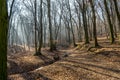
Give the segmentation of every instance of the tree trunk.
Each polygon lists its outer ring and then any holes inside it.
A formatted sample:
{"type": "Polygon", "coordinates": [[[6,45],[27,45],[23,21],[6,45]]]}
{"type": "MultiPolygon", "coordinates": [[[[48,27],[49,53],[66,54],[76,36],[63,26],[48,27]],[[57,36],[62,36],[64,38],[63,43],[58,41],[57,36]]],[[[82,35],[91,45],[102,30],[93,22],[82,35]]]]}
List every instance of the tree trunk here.
{"type": "Polygon", "coordinates": [[[96,18],[94,5],[94,1],[92,0],[90,2],[92,10],[93,20],[93,31],[94,43],[95,47],[99,46],[97,41],[96,28],[96,18]]]}
{"type": "Polygon", "coordinates": [[[75,39],[75,37],[73,27],[72,20],[72,16],[70,6],[69,0],[68,1],[68,6],[70,19],[70,23],[72,35],[72,37],[74,48],[76,46],[75,39]]]}
{"type": "Polygon", "coordinates": [[[40,34],[39,39],[39,47],[37,52],[36,55],[41,55],[41,50],[43,42],[43,31],[42,18],[43,14],[42,16],[42,0],[41,0],[40,5],[40,25],[39,36],[40,34]]]}
{"type": "Polygon", "coordinates": [[[84,0],[83,1],[83,8],[82,12],[83,22],[84,29],[85,37],[85,44],[88,44],[89,42],[88,30],[87,25],[86,13],[85,4],[84,0]]]}
{"type": "Polygon", "coordinates": [[[51,17],[51,12],[50,8],[51,10],[50,0],[47,0],[48,8],[48,14],[49,22],[49,26],[50,38],[50,51],[53,51],[54,49],[53,41],[52,30],[51,17]]]}
{"type": "Polygon", "coordinates": [[[119,32],[120,30],[120,15],[118,7],[117,0],[113,0],[115,7],[116,12],[118,20],[118,24],[119,22],[118,26],[119,24],[119,32]]]}
{"type": "Polygon", "coordinates": [[[0,80],[7,80],[7,68],[6,70],[7,66],[7,41],[8,27],[8,18],[7,9],[6,0],[0,0],[0,80]]]}
{"type": "Polygon", "coordinates": [[[116,15],[113,14],[115,14],[114,10],[114,6],[112,2],[113,1],[110,1],[111,7],[110,5],[111,13],[111,19],[112,17],[111,21],[113,25],[114,35],[117,39],[117,32],[115,23],[116,15]]]}
{"type": "Polygon", "coordinates": [[[107,5],[107,1],[105,0],[104,1],[104,3],[106,12],[109,25],[110,29],[111,37],[111,43],[114,43],[115,40],[114,35],[113,26],[111,22],[110,16],[109,9],[107,5]]]}
{"type": "Polygon", "coordinates": [[[37,30],[36,32],[37,26],[37,24],[36,13],[37,15],[36,11],[37,7],[36,9],[36,0],[35,0],[34,4],[35,8],[34,19],[35,26],[34,24],[35,28],[35,53],[37,53],[37,30]]]}

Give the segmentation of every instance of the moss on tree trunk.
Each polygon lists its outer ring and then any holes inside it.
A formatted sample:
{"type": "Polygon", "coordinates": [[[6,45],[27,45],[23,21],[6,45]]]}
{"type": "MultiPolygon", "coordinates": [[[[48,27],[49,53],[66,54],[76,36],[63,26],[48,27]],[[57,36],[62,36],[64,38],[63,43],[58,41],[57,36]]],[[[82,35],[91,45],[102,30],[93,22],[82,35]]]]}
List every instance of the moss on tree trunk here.
{"type": "Polygon", "coordinates": [[[8,24],[7,25],[8,22],[8,18],[7,11],[6,0],[0,0],[0,80],[7,80],[7,38],[8,26],[7,28],[8,24]]]}

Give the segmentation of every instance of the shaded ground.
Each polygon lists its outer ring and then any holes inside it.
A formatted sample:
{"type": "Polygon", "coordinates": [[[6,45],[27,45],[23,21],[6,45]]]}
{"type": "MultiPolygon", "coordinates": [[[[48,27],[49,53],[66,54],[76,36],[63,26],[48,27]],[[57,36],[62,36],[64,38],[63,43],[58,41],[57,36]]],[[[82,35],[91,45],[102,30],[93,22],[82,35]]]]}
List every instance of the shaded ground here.
{"type": "Polygon", "coordinates": [[[44,56],[39,57],[33,56],[29,54],[29,56],[27,55],[25,55],[19,58],[14,57],[14,58],[9,57],[8,59],[9,67],[10,68],[10,65],[15,67],[7,70],[10,70],[9,73],[8,80],[120,80],[120,45],[117,43],[112,45],[110,44],[106,41],[107,42],[100,42],[101,48],[92,48],[88,51],[87,51],[88,49],[92,44],[89,46],[85,46],[78,49],[79,48],[58,51],[53,53],[58,53],[61,57],[62,59],[56,62],[55,62],[54,61],[52,57],[55,54],[48,52],[50,51],[43,51],[44,55],[44,56]],[[63,55],[66,53],[70,55],[67,57],[63,57],[63,55]],[[18,72],[16,69],[14,74],[14,68],[18,69],[18,72]],[[52,63],[48,64],[47,63],[51,62],[52,60],[54,63],[52,63]],[[19,72],[20,69],[23,72],[19,72]],[[38,65],[37,66],[37,67],[34,66],[38,65]],[[12,69],[13,69],[13,71],[11,71],[12,69]],[[45,65],[46,63],[47,65],[45,65]],[[18,67],[20,68],[17,68],[18,67]],[[30,70],[27,70],[28,69],[30,70]]]}

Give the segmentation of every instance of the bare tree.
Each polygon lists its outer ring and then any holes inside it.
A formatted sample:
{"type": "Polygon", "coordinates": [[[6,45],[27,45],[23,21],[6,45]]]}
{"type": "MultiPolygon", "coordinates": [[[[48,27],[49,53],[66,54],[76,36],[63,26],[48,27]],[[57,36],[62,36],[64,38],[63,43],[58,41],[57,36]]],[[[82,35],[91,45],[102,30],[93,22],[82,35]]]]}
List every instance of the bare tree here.
{"type": "Polygon", "coordinates": [[[107,2],[108,1],[104,0],[104,3],[106,12],[109,25],[110,29],[111,37],[111,43],[114,43],[115,40],[114,35],[113,26],[110,18],[110,14],[109,9],[107,3],[107,2]]]}
{"type": "Polygon", "coordinates": [[[43,26],[42,23],[43,25],[42,21],[44,19],[42,19],[43,17],[42,13],[43,15],[42,11],[43,13],[42,6],[42,0],[41,0],[40,5],[40,25],[39,36],[40,34],[39,39],[39,44],[38,53],[37,51],[36,55],[41,55],[41,50],[43,42],[43,26]]]}
{"type": "Polygon", "coordinates": [[[49,27],[50,37],[50,51],[53,51],[54,49],[53,38],[52,33],[52,29],[51,16],[51,2],[50,1],[52,0],[47,0],[48,12],[49,23],[49,27]]]}
{"type": "Polygon", "coordinates": [[[119,24],[118,23],[119,27],[119,31],[120,29],[120,13],[118,7],[118,6],[117,2],[118,4],[117,0],[113,0],[115,8],[115,9],[117,16],[119,24]]]}
{"type": "Polygon", "coordinates": [[[73,40],[74,48],[76,46],[75,39],[74,31],[73,28],[72,19],[72,15],[71,11],[70,4],[69,0],[68,1],[68,7],[70,19],[71,30],[72,34],[73,38],[72,36],[73,40]]]}
{"type": "Polygon", "coordinates": [[[37,9],[36,6],[37,8],[37,4],[36,0],[34,2],[34,6],[35,10],[33,11],[35,11],[34,16],[34,22],[35,26],[34,24],[35,30],[35,53],[37,53],[37,30],[36,32],[37,28],[37,20],[36,16],[37,12],[36,13],[37,9]]]}
{"type": "Polygon", "coordinates": [[[99,46],[97,40],[96,27],[96,19],[95,10],[95,6],[94,8],[95,4],[95,1],[94,0],[90,0],[91,7],[92,9],[93,21],[93,31],[94,41],[95,47],[99,46]]]}

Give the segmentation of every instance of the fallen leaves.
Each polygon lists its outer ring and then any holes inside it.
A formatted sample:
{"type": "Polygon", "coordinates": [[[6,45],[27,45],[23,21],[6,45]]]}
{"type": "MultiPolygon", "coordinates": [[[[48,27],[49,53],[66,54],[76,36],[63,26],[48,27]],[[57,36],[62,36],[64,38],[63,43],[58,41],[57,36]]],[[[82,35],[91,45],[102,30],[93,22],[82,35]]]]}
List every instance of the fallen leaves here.
{"type": "Polygon", "coordinates": [[[13,67],[14,69],[16,65],[23,68],[20,68],[20,70],[23,69],[24,71],[27,70],[26,72],[14,74],[9,75],[9,79],[14,80],[120,80],[120,45],[115,44],[113,45],[107,44],[109,43],[103,43],[102,41],[102,46],[104,46],[105,47],[97,48],[91,48],[92,52],[90,51],[88,51],[84,50],[94,44],[91,44],[83,47],[85,48],[82,51],[73,49],[63,50],[57,52],[60,56],[64,56],[64,53],[68,53],[69,56],[64,58],[61,57],[62,59],[58,61],[51,64],[44,65],[45,62],[48,62],[54,58],[50,57],[54,55],[54,54],[48,51],[44,51],[44,54],[46,54],[42,57],[37,56],[27,55],[17,58],[12,59],[12,61],[9,57],[8,61],[9,67],[15,66],[13,67]],[[38,65],[38,67],[35,67],[33,66],[38,65]]]}

